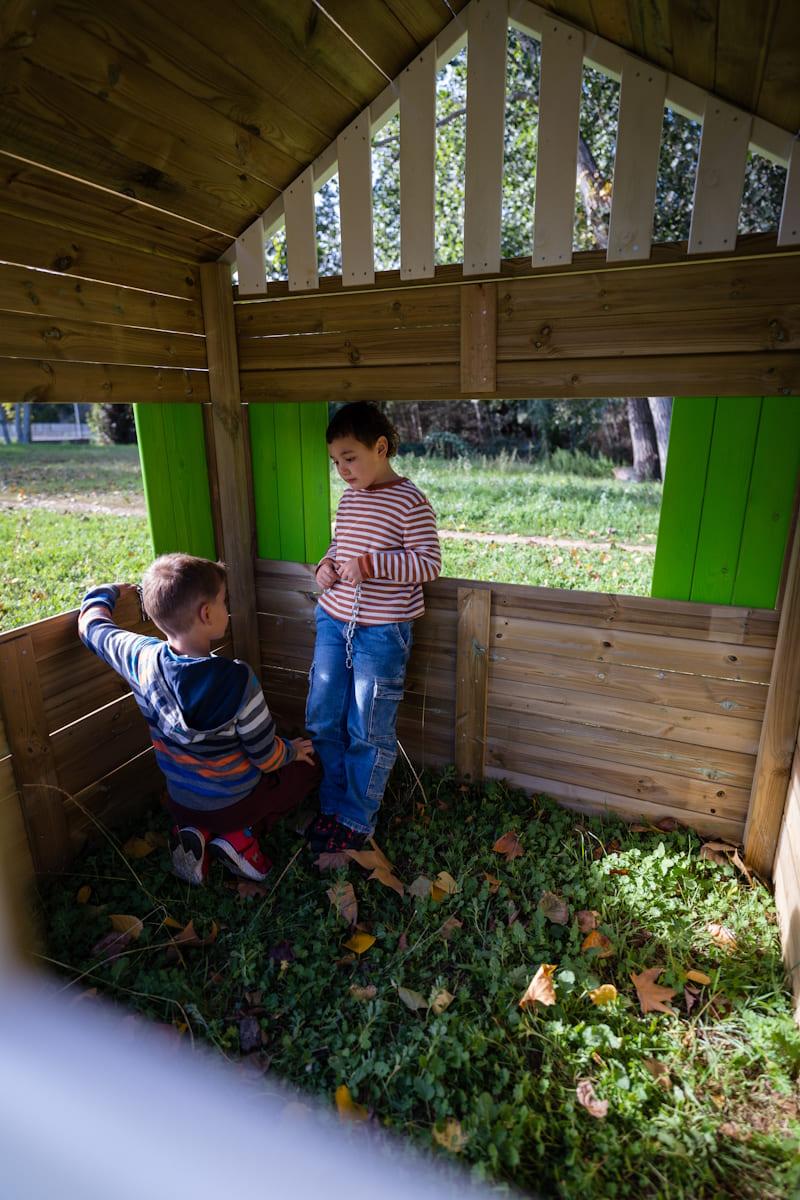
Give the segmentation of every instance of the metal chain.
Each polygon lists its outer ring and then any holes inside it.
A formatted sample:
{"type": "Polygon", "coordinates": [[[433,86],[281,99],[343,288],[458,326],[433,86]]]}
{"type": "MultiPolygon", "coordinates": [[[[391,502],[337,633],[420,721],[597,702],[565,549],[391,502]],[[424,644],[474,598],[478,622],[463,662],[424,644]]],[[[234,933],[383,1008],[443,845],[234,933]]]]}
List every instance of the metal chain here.
{"type": "Polygon", "coordinates": [[[353,604],[351,615],[345,631],[346,653],[346,669],[353,669],[353,639],[359,612],[362,584],[358,583],[355,588],[353,604]]]}

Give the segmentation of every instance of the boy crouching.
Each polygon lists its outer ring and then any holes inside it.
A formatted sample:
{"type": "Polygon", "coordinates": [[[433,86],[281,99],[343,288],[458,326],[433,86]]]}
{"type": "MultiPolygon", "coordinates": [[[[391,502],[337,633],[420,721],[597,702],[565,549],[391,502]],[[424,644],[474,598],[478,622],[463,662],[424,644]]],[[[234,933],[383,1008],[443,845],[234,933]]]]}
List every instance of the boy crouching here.
{"type": "Polygon", "coordinates": [[[320,780],[310,741],[300,737],[288,742],[277,735],[259,680],[246,662],[211,656],[211,645],[224,635],[228,622],[225,567],[220,563],[179,553],[159,556],[143,576],[142,597],[145,610],[168,641],[120,630],[111,616],[117,599],[133,585],[104,585],[91,589],[82,600],[78,630],[83,643],[126,679],[149,726],[157,762],[166,777],[168,804],[174,823],[170,837],[173,869],[179,879],[201,885],[208,875],[209,856],[219,859],[235,874],[250,880],[264,880],[272,864],[260,848],[255,831],[268,831],[278,818],[297,807],[320,780]]]}

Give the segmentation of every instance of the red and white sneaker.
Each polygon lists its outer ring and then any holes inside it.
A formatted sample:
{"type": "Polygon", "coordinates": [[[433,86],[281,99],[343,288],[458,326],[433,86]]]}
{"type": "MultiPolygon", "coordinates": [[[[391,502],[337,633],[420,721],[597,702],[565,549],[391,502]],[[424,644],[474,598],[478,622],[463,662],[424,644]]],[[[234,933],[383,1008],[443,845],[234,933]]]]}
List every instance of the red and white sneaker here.
{"type": "Polygon", "coordinates": [[[262,852],[250,827],[215,837],[209,842],[209,852],[218,859],[234,874],[243,878],[255,881],[264,881],[273,864],[262,852]]]}
{"type": "Polygon", "coordinates": [[[195,886],[199,886],[205,883],[208,874],[209,858],[207,849],[211,831],[193,826],[180,827],[175,825],[169,834],[169,847],[171,852],[173,873],[180,879],[195,886]]]}

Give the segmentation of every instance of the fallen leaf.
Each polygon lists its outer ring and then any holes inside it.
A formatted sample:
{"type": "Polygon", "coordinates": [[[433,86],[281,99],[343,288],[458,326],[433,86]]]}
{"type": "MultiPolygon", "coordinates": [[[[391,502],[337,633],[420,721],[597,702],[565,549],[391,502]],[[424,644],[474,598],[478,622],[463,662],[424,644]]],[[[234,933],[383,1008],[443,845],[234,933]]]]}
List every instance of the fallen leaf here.
{"type": "Polygon", "coordinates": [[[375,985],[371,984],[364,986],[354,984],[349,987],[349,994],[355,999],[361,1001],[366,1001],[374,999],[378,993],[375,985]]]}
{"type": "Polygon", "coordinates": [[[722,1093],[716,1092],[718,1093],[711,1093],[710,1098],[716,1107],[721,1110],[725,1105],[725,1098],[722,1093]]]}
{"type": "Polygon", "coordinates": [[[452,937],[456,930],[463,927],[463,922],[458,919],[453,915],[444,922],[438,931],[439,936],[445,941],[449,941],[452,937]]]}
{"type": "Polygon", "coordinates": [[[596,910],[581,910],[576,913],[576,918],[578,925],[580,931],[586,933],[596,929],[598,924],[599,914],[596,910]]]}
{"type": "Polygon", "coordinates": [[[457,894],[460,890],[460,886],[452,876],[447,871],[441,871],[433,882],[432,886],[439,889],[447,895],[457,894]]]}
{"type": "Polygon", "coordinates": [[[81,905],[86,905],[91,897],[91,887],[88,885],[82,885],[78,890],[76,894],[76,902],[81,905]]]}
{"type": "Polygon", "coordinates": [[[261,1046],[261,1030],[259,1022],[257,1018],[253,1016],[244,1016],[239,1023],[239,1036],[240,1050],[242,1054],[248,1054],[257,1049],[261,1046]]]}
{"type": "Polygon", "coordinates": [[[110,916],[110,921],[113,929],[119,933],[127,934],[131,940],[137,940],[140,936],[143,930],[143,923],[138,917],[124,914],[114,914],[110,916]]]}
{"type": "Polygon", "coordinates": [[[752,886],[753,879],[750,871],[740,856],[737,848],[733,854],[731,860],[736,869],[740,871],[744,876],[749,884],[752,886]]]}
{"type": "Polygon", "coordinates": [[[643,833],[651,832],[655,827],[650,825],[639,823],[634,823],[629,826],[630,832],[643,833]]]}
{"type": "Polygon", "coordinates": [[[488,885],[489,894],[493,895],[496,894],[501,884],[501,881],[493,875],[484,872],[484,878],[488,885]]]}
{"type": "Polygon", "coordinates": [[[402,897],[405,891],[404,886],[400,880],[389,870],[382,866],[377,866],[369,876],[369,880],[377,879],[385,886],[390,888],[402,897]]]}
{"type": "Polygon", "coordinates": [[[102,960],[111,961],[119,957],[132,940],[132,935],[127,932],[110,931],[92,946],[92,956],[102,960]]]}
{"type": "Polygon", "coordinates": [[[335,1093],[335,1101],[339,1117],[343,1120],[361,1122],[368,1119],[368,1109],[364,1106],[360,1105],[353,1101],[348,1087],[343,1084],[337,1087],[335,1093]]]}
{"type": "Polygon", "coordinates": [[[398,950],[404,951],[408,949],[408,939],[407,934],[404,932],[399,935],[398,941],[398,950]]]}
{"type": "Polygon", "coordinates": [[[687,1016],[688,1014],[689,1016],[693,1008],[697,1003],[699,995],[699,989],[686,985],[684,987],[684,998],[687,1016]]]}
{"type": "Polygon", "coordinates": [[[512,899],[507,902],[507,926],[510,927],[516,922],[519,916],[519,910],[512,899]]]}
{"type": "Polygon", "coordinates": [[[218,933],[218,926],[216,922],[212,922],[210,931],[206,937],[202,938],[198,935],[195,929],[193,920],[190,920],[184,928],[182,929],[171,939],[174,944],[184,946],[200,946],[211,944],[216,940],[218,933]]]}
{"type": "Polygon", "coordinates": [[[174,918],[170,916],[164,917],[163,925],[168,928],[178,929],[179,930],[183,928],[180,923],[174,918]]]}
{"type": "Polygon", "coordinates": [[[600,1006],[613,1002],[617,997],[618,993],[616,987],[612,984],[603,984],[588,993],[593,1004],[600,1006]]]}
{"type": "Polygon", "coordinates": [[[442,1127],[434,1126],[432,1130],[433,1140],[445,1149],[453,1153],[460,1153],[467,1144],[468,1138],[464,1133],[459,1122],[453,1118],[449,1118],[444,1123],[442,1127]]]}
{"type": "Polygon", "coordinates": [[[421,993],[402,987],[397,988],[398,995],[401,1000],[407,1007],[413,1011],[421,1009],[427,1010],[428,1003],[421,993]]]}
{"type": "MultiPolygon", "coordinates": [[[[727,865],[729,860],[726,854],[721,851],[718,847],[726,847],[726,843],[712,842],[707,842],[701,848],[699,854],[700,858],[714,863],[718,865],[727,865]]],[[[728,848],[732,850],[736,848],[732,847],[728,848]]]]}
{"type": "Polygon", "coordinates": [[[681,826],[680,822],[671,817],[665,817],[656,822],[656,827],[663,832],[672,832],[682,827],[681,826]]]}
{"type": "Polygon", "coordinates": [[[366,870],[373,870],[380,867],[394,875],[396,869],[372,839],[371,841],[372,850],[351,850],[345,851],[346,856],[357,863],[366,870]]]}
{"type": "Polygon", "coordinates": [[[642,1013],[653,1011],[659,1011],[673,1015],[674,1011],[664,1003],[675,995],[675,989],[669,988],[659,985],[655,981],[665,968],[661,966],[655,966],[637,974],[631,971],[630,978],[634,983],[640,1003],[642,1013]]]}
{"type": "Polygon", "coordinates": [[[517,835],[515,831],[509,831],[500,837],[495,843],[493,847],[493,851],[504,856],[508,862],[522,856],[524,852],[517,835]]]}
{"type": "Polygon", "coordinates": [[[669,1068],[663,1063],[651,1058],[644,1058],[643,1064],[655,1080],[658,1086],[665,1090],[669,1090],[671,1085],[669,1068]]]}
{"type": "Polygon", "coordinates": [[[686,978],[694,982],[705,985],[711,984],[711,978],[704,973],[693,969],[686,972],[686,978]]]}
{"type": "Polygon", "coordinates": [[[320,871],[347,867],[350,860],[346,852],[322,852],[314,862],[320,871]]]}
{"type": "Polygon", "coordinates": [[[445,989],[442,989],[434,996],[430,1003],[430,1009],[436,1015],[440,1015],[448,1008],[455,998],[455,996],[445,989]]]}
{"type": "Polygon", "coordinates": [[[136,859],[144,858],[155,851],[156,845],[145,837],[139,837],[135,836],[130,838],[123,844],[122,848],[124,852],[129,858],[136,859]]]}
{"type": "Polygon", "coordinates": [[[625,868],[611,868],[608,873],[610,875],[622,876],[626,876],[630,873],[629,869],[625,868]]]}
{"type": "Polygon", "coordinates": [[[591,1080],[582,1080],[577,1084],[576,1093],[579,1102],[593,1118],[602,1119],[606,1117],[609,1104],[608,1100],[602,1100],[597,1097],[591,1080]]]}
{"type": "Polygon", "coordinates": [[[607,958],[615,955],[615,950],[608,937],[597,930],[593,929],[588,933],[581,946],[581,951],[593,950],[597,951],[596,957],[601,958],[607,958]]]}
{"type": "Polygon", "coordinates": [[[408,888],[409,894],[417,898],[424,899],[430,898],[432,883],[430,879],[423,875],[419,875],[408,888]]]}
{"type": "Polygon", "coordinates": [[[717,946],[730,952],[734,952],[737,948],[737,943],[736,936],[730,928],[722,924],[713,922],[708,922],[706,928],[712,940],[717,946]]]}
{"type": "Polygon", "coordinates": [[[375,943],[376,939],[373,935],[361,932],[357,932],[351,936],[348,940],[343,943],[344,947],[359,955],[364,953],[375,943]]]}
{"type": "Polygon", "coordinates": [[[338,882],[326,891],[331,904],[348,926],[353,926],[357,923],[358,913],[358,904],[353,885],[348,882],[338,882]]]}
{"type": "Polygon", "coordinates": [[[230,890],[236,891],[239,897],[243,899],[248,899],[256,897],[266,897],[270,891],[265,884],[254,881],[244,880],[238,880],[229,882],[230,890]]]}
{"type": "Polygon", "coordinates": [[[552,976],[557,968],[557,964],[542,964],[537,971],[519,1002],[519,1007],[526,1008],[535,1004],[552,1005],[557,1002],[555,987],[552,976]]]}
{"type": "Polygon", "coordinates": [[[545,891],[542,895],[539,902],[539,907],[542,911],[545,917],[552,923],[560,925],[566,925],[569,920],[569,911],[565,902],[553,892],[545,891]]]}

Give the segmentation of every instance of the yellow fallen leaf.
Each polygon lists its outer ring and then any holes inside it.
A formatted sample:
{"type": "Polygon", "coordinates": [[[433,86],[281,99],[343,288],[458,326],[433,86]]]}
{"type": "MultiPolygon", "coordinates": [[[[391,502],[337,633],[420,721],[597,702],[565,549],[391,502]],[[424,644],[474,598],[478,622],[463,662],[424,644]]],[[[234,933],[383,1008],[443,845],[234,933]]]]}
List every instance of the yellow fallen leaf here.
{"type": "Polygon", "coordinates": [[[442,989],[434,996],[430,1003],[430,1009],[435,1015],[439,1015],[445,1011],[452,1003],[455,998],[454,995],[445,989],[442,989]]]}
{"type": "Polygon", "coordinates": [[[451,895],[460,892],[460,886],[452,876],[447,871],[441,871],[433,882],[433,886],[440,889],[446,894],[451,895]]]}
{"type": "Polygon", "coordinates": [[[706,985],[711,984],[711,978],[704,973],[694,969],[686,972],[686,978],[694,982],[706,985]]]}
{"type": "Polygon", "coordinates": [[[76,902],[81,905],[87,904],[91,896],[91,887],[88,885],[83,885],[78,890],[76,896],[76,902]]]}
{"type": "Polygon", "coordinates": [[[155,851],[156,845],[146,838],[134,836],[128,839],[123,845],[122,849],[129,858],[136,859],[144,858],[155,851]]]}
{"type": "Polygon", "coordinates": [[[588,933],[581,946],[582,951],[593,949],[597,950],[597,957],[602,958],[606,958],[614,955],[615,951],[613,946],[609,939],[605,935],[594,929],[588,933]]]}
{"type": "Polygon", "coordinates": [[[399,998],[407,1007],[413,1011],[421,1009],[427,1010],[429,1004],[419,992],[399,986],[397,989],[399,998]]]}
{"type": "Polygon", "coordinates": [[[459,1122],[452,1118],[448,1118],[441,1127],[434,1126],[432,1130],[433,1140],[445,1149],[453,1153],[460,1153],[467,1144],[468,1138],[464,1133],[459,1122]]]}
{"type": "Polygon", "coordinates": [[[119,914],[114,914],[110,916],[110,921],[113,929],[117,932],[127,934],[131,939],[136,940],[139,938],[143,930],[143,923],[139,918],[131,915],[119,914]]]}
{"type": "Polygon", "coordinates": [[[737,942],[736,937],[732,930],[721,923],[709,922],[706,927],[711,938],[717,946],[730,952],[735,952],[737,948],[737,942]]]}
{"type": "Polygon", "coordinates": [[[392,871],[382,866],[377,866],[372,872],[369,877],[370,881],[376,879],[385,886],[393,890],[402,897],[405,890],[403,884],[392,871]]]}
{"type": "Polygon", "coordinates": [[[435,903],[441,903],[446,898],[448,893],[434,884],[431,884],[430,897],[435,903]]]}
{"type": "Polygon", "coordinates": [[[374,999],[377,994],[377,987],[373,984],[362,986],[351,984],[349,990],[350,995],[355,999],[361,1001],[366,1001],[374,999]]]}
{"type": "Polygon", "coordinates": [[[364,953],[375,943],[376,939],[373,935],[361,932],[357,932],[342,944],[348,949],[359,955],[364,953]]]}
{"type": "Polygon", "coordinates": [[[519,1007],[524,1008],[530,1007],[535,1004],[552,1005],[557,1002],[555,988],[552,978],[558,964],[542,964],[537,971],[519,1002],[519,1007]]]}
{"type": "Polygon", "coordinates": [[[338,1113],[342,1120],[346,1120],[360,1122],[368,1119],[368,1112],[367,1108],[353,1101],[348,1087],[343,1084],[337,1087],[335,1093],[335,1101],[338,1113]]]}
{"type": "Polygon", "coordinates": [[[169,928],[180,929],[184,927],[174,918],[168,915],[164,920],[163,925],[169,928]]]}
{"type": "Polygon", "coordinates": [[[616,987],[612,984],[603,984],[588,993],[593,1004],[600,1006],[613,1002],[617,997],[618,993],[616,987]]]}

